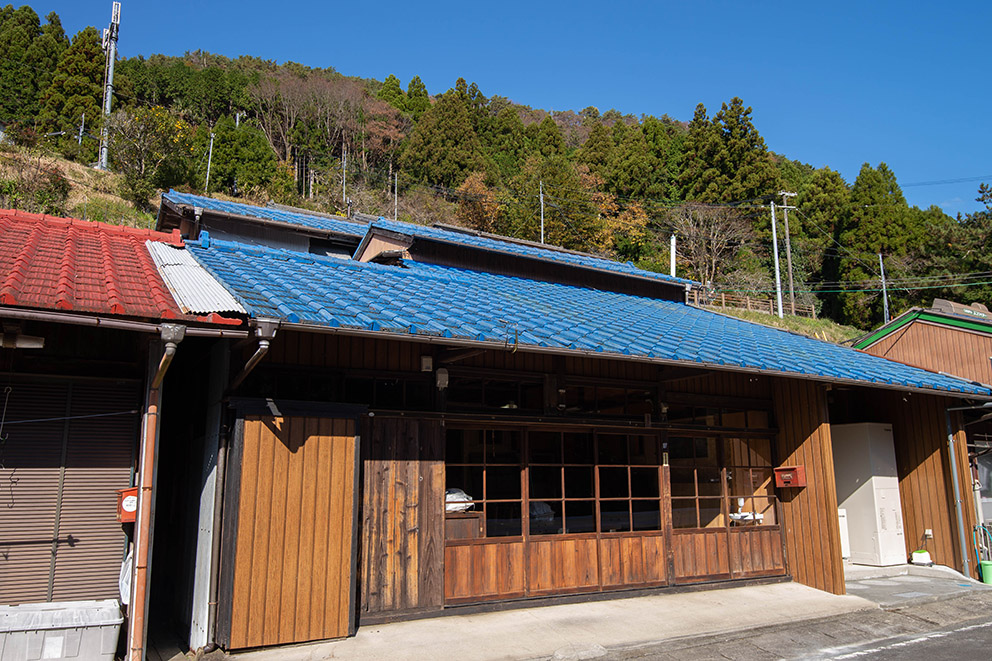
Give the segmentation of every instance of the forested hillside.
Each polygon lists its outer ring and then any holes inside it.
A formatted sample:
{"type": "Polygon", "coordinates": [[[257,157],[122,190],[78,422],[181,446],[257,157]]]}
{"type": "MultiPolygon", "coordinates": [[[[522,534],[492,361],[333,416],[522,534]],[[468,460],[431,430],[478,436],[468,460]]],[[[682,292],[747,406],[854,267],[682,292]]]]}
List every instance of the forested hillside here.
{"type": "MultiPolygon", "coordinates": [[[[699,105],[690,121],[596,109],[548,112],[516,104],[508,98],[458,79],[449,91],[428,91],[418,76],[404,83],[392,75],[380,82],[290,62],[279,64],[245,55],[234,60],[200,51],[181,57],[154,55],[117,61],[113,112],[108,121],[110,162],[119,194],[139,209],[149,209],[159,188],[205,193],[211,136],[209,194],[292,204],[323,211],[383,214],[417,222],[448,222],[531,240],[540,240],[542,207],[546,242],[632,261],[648,269],[667,269],[669,235],[677,234],[679,271],[720,291],[774,296],[770,202],[783,203],[782,191],[792,192],[788,225],[797,302],[813,303],[835,321],[866,329],[883,321],[879,253],[883,255],[892,312],[942,296],[968,302],[992,299],[989,246],[991,194],[984,184],[979,193],[987,211],[953,219],[936,207],[921,209],[907,205],[894,173],[883,163],[864,165],[853,183],[828,168],[817,169],[769,151],[754,122],[761,115],[737,97],[712,110],[699,105]]],[[[98,30],[90,27],[68,38],[54,12],[42,21],[29,6],[0,9],[0,120],[19,155],[56,154],[82,164],[95,162],[100,132],[104,55],[98,30]]],[[[59,173],[49,166],[29,183],[8,168],[0,173],[0,203],[66,213],[59,173]]],[[[779,208],[779,239],[784,252],[784,219],[779,208]]]]}

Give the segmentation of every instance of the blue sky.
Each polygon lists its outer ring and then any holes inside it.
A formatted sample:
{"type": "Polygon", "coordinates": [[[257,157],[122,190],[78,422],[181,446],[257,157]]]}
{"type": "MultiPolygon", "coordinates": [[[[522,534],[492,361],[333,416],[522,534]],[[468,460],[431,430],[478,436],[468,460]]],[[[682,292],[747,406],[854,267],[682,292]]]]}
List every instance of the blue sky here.
{"type": "MultiPolygon", "coordinates": [[[[987,122],[992,94],[987,83],[992,4],[986,0],[937,3],[877,1],[814,3],[798,2],[538,2],[275,2],[214,0],[159,2],[122,0],[121,55],[180,54],[197,48],[233,57],[242,54],[336,69],[344,74],[381,79],[393,72],[404,82],[419,74],[432,94],[449,89],[458,77],[477,82],[485,95],[500,94],[535,108],[580,110],[587,106],[690,120],[699,101],[712,113],[735,95],[754,108],[753,121],[771,150],[818,167],[830,166],[852,183],[863,163],[886,162],[894,170],[911,205],[938,205],[951,214],[977,210],[977,180],[937,185],[910,184],[981,177],[992,185],[992,139],[987,122]]],[[[56,10],[70,35],[89,24],[103,29],[110,20],[111,0],[67,0],[30,3],[41,16],[56,10]]]]}

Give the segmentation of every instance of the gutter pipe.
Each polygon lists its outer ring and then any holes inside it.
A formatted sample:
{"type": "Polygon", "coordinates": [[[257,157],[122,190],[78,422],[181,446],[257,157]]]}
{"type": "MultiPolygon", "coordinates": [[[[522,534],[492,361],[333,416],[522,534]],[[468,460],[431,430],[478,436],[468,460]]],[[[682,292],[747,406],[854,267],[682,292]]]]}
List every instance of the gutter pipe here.
{"type": "Polygon", "coordinates": [[[280,324],[280,320],[276,318],[269,318],[259,318],[256,324],[255,334],[259,339],[258,346],[255,352],[249,359],[244,367],[231,384],[229,390],[234,391],[247,377],[250,373],[261,361],[269,350],[271,341],[275,336],[280,324]]]}
{"type": "Polygon", "coordinates": [[[970,577],[970,558],[964,525],[963,511],[957,464],[956,442],[954,436],[951,420],[951,412],[992,408],[992,402],[987,402],[981,405],[960,407],[950,407],[945,410],[945,414],[948,444],[949,461],[951,468],[952,484],[955,509],[962,558],[963,574],[970,577]]]}
{"type": "MultiPolygon", "coordinates": [[[[15,309],[0,307],[0,317],[47,322],[125,330],[161,334],[165,326],[175,326],[175,324],[165,324],[144,322],[121,319],[112,319],[82,315],[38,310],[15,309]]],[[[214,337],[241,338],[248,337],[248,332],[243,330],[190,327],[186,327],[185,336],[214,337]]]]}
{"type": "Polygon", "coordinates": [[[226,457],[229,440],[229,431],[225,430],[220,433],[217,457],[213,520],[212,526],[209,595],[208,600],[207,632],[205,652],[213,652],[218,646],[215,639],[216,635],[221,547],[221,531],[223,507],[223,496],[226,479],[226,457]]]}
{"type": "Polygon", "coordinates": [[[135,530],[134,551],[134,572],[128,636],[128,660],[133,661],[144,661],[147,652],[146,647],[150,590],[149,581],[152,553],[155,487],[157,479],[157,461],[160,427],[160,412],[161,386],[180,342],[185,338],[186,326],[173,324],[161,324],[161,338],[165,345],[157,368],[148,389],[139,462],[139,506],[135,530]]]}

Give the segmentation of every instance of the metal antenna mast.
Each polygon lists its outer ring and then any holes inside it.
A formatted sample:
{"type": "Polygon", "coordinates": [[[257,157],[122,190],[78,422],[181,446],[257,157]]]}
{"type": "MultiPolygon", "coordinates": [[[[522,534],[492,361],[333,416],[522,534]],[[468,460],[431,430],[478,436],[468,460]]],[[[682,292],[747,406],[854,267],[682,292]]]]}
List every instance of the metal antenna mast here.
{"type": "Polygon", "coordinates": [[[542,245],[545,241],[544,220],[544,204],[543,183],[543,179],[540,183],[540,189],[539,196],[540,200],[541,220],[541,241],[542,245]]]}
{"type": "Polygon", "coordinates": [[[776,294],[779,319],[783,318],[782,294],[779,262],[777,236],[775,210],[775,204],[773,200],[771,203],[771,216],[773,236],[773,244],[774,264],[776,284],[776,294]]]}
{"type": "Polygon", "coordinates": [[[883,301],[884,308],[883,313],[883,323],[888,323],[890,319],[889,312],[889,308],[887,294],[887,289],[882,253],[878,253],[880,268],[881,281],[882,285],[883,301]]]}
{"type": "Polygon", "coordinates": [[[108,120],[110,115],[113,90],[114,69],[117,52],[117,43],[119,32],[121,2],[113,2],[111,25],[103,31],[103,49],[106,54],[105,79],[103,106],[104,120],[101,135],[99,158],[97,168],[101,170],[107,170],[108,158],[108,120]]]}

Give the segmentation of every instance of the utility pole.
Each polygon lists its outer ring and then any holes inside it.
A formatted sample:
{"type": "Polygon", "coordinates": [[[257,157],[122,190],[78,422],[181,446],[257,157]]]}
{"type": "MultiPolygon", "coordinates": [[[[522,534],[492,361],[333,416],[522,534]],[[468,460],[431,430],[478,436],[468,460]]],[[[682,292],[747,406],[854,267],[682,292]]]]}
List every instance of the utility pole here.
{"type": "Polygon", "coordinates": [[[241,111],[237,111],[236,114],[236,129],[239,128],[240,124],[240,117],[245,114],[245,113],[241,111]]]}
{"type": "Polygon", "coordinates": [[[887,296],[887,289],[882,254],[878,253],[883,296],[883,323],[888,323],[890,319],[889,312],[889,308],[887,296]]]}
{"type": "Polygon", "coordinates": [[[544,207],[543,184],[543,179],[539,184],[539,192],[541,215],[541,241],[542,245],[545,241],[544,218],[544,207]]]}
{"type": "Polygon", "coordinates": [[[785,227],[785,236],[787,255],[787,264],[789,280],[790,304],[790,312],[794,317],[795,313],[795,300],[793,278],[793,270],[791,254],[790,229],[789,230],[788,210],[795,207],[788,206],[788,198],[798,195],[792,192],[783,191],[780,192],[783,198],[783,203],[785,227]]]}
{"type": "Polygon", "coordinates": [[[113,80],[119,32],[121,2],[113,2],[112,9],[112,17],[110,25],[103,33],[103,48],[106,54],[104,100],[103,107],[104,121],[101,133],[101,142],[97,168],[101,170],[107,170],[108,156],[108,140],[109,136],[108,121],[110,115],[113,90],[113,80]]]}
{"type": "Polygon", "coordinates": [[[394,221],[398,220],[398,171],[394,175],[394,221]]]}
{"type": "Polygon", "coordinates": [[[342,145],[342,198],[343,204],[347,206],[348,202],[346,194],[346,183],[347,161],[347,153],[346,146],[342,145]]]}
{"type": "Polygon", "coordinates": [[[215,135],[212,131],[210,134],[210,141],[208,153],[208,160],[205,184],[204,193],[205,195],[209,195],[209,183],[211,166],[212,158],[212,151],[214,140],[214,135],[215,135]]]}
{"type": "Polygon", "coordinates": [[[670,239],[670,275],[675,278],[676,275],[676,236],[674,232],[673,232],[670,239]]]}
{"type": "Polygon", "coordinates": [[[77,138],[77,144],[81,146],[81,142],[84,131],[85,123],[85,113],[82,113],[81,118],[81,122],[77,138]]]}
{"type": "Polygon", "coordinates": [[[778,251],[777,234],[775,212],[775,204],[773,200],[771,203],[771,216],[773,235],[773,243],[774,263],[776,286],[776,294],[779,319],[783,318],[783,314],[782,293],[778,251]]]}

